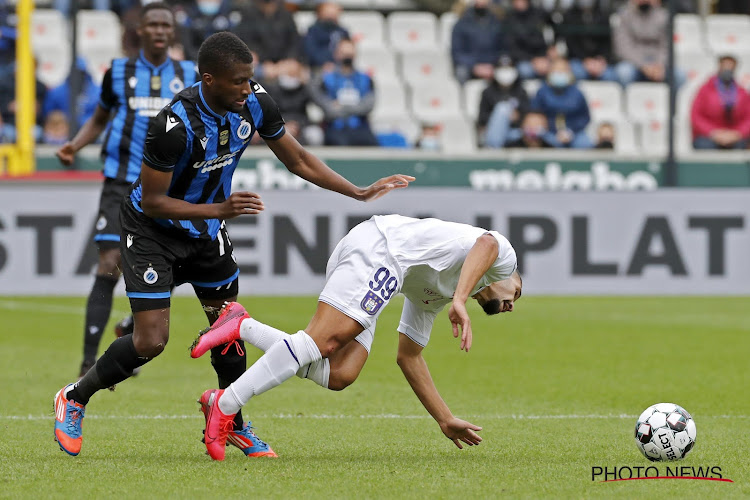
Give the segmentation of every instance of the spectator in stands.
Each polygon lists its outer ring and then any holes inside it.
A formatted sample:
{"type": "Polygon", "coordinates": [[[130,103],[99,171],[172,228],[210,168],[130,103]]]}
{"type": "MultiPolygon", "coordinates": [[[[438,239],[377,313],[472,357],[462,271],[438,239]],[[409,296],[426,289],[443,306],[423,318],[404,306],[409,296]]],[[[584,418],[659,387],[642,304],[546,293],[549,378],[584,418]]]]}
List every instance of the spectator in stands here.
{"type": "Polygon", "coordinates": [[[547,142],[555,147],[586,148],[594,147],[592,142],[584,131],[590,120],[589,108],[584,96],[576,85],[571,69],[567,60],[563,58],[557,58],[551,65],[547,80],[539,89],[531,104],[531,108],[540,111],[545,114],[548,120],[549,132],[546,138],[547,142]]]}
{"type": "MultiPolygon", "coordinates": [[[[185,60],[197,60],[198,49],[203,41],[211,35],[220,31],[237,31],[240,25],[249,22],[243,15],[242,11],[233,7],[231,0],[194,0],[189,2],[182,2],[175,6],[175,18],[178,28],[178,36],[185,60]]],[[[140,46],[135,50],[138,51],[140,46]]]]}
{"type": "MultiPolygon", "coordinates": [[[[100,94],[100,87],[93,79],[86,66],[85,60],[79,56],[76,63],[76,70],[79,74],[79,80],[81,83],[81,91],[76,101],[76,110],[77,115],[73,118],[78,127],[82,126],[93,114],[99,102],[100,94]]],[[[45,116],[54,111],[61,111],[70,119],[71,115],[70,110],[70,85],[71,79],[69,75],[64,82],[58,86],[48,91],[43,104],[43,113],[45,116]]]]}
{"type": "Polygon", "coordinates": [[[319,75],[311,85],[312,99],[324,110],[325,144],[339,146],[378,146],[377,141],[370,128],[368,117],[374,106],[375,98],[372,80],[368,75],[353,68],[356,53],[354,43],[349,40],[341,40],[334,53],[337,66],[333,71],[319,75]]]}
{"type": "Polygon", "coordinates": [[[310,128],[309,121],[307,117],[307,106],[311,101],[309,86],[309,72],[299,61],[290,60],[280,66],[280,71],[277,78],[268,83],[261,81],[264,87],[278,105],[281,113],[285,120],[285,129],[301,143],[306,144],[320,145],[323,141],[319,128],[310,128]]]}
{"type": "Polygon", "coordinates": [[[249,6],[242,10],[244,21],[233,30],[260,59],[254,63],[255,73],[257,78],[264,78],[266,82],[277,78],[281,69],[279,64],[291,59],[301,60],[301,40],[291,13],[285,9],[282,0],[254,0],[249,6]]]}
{"type": "MultiPolygon", "coordinates": [[[[626,86],[635,81],[663,82],[665,78],[668,45],[667,30],[668,12],[661,5],[660,0],[631,0],[618,11],[618,21],[613,28],[613,42],[615,55],[620,61],[615,68],[618,79],[622,85],[626,86]]],[[[675,69],[674,79],[678,86],[684,83],[686,77],[684,72],[675,69]]]]}
{"type": "Polygon", "coordinates": [[[45,118],[42,134],[42,143],[61,146],[69,140],[70,133],[70,129],[67,116],[64,112],[57,110],[48,114],[45,118]]]}
{"type": "Polygon", "coordinates": [[[454,26],[451,38],[451,54],[457,79],[462,84],[471,78],[488,79],[492,78],[494,66],[501,54],[508,51],[504,40],[502,24],[495,14],[488,8],[489,0],[474,0],[454,26]]]}
{"type": "Polygon", "coordinates": [[[597,142],[595,148],[598,149],[613,149],[615,142],[615,131],[614,127],[611,123],[607,122],[602,122],[597,128],[597,142]]]}
{"type": "Polygon", "coordinates": [[[522,122],[520,138],[506,144],[507,148],[524,148],[533,149],[554,147],[549,142],[548,120],[544,114],[536,111],[532,111],[526,114],[522,122]]]}
{"type": "MultiPolygon", "coordinates": [[[[0,143],[9,142],[15,142],[16,136],[15,120],[17,107],[16,104],[16,81],[14,76],[15,68],[15,62],[6,67],[6,71],[9,71],[5,78],[0,79],[0,143]]],[[[41,125],[43,121],[42,104],[45,98],[46,92],[46,87],[37,78],[35,83],[36,113],[36,124],[33,131],[34,138],[38,141],[41,137],[41,125]]]]}
{"type": "Polygon", "coordinates": [[[750,14],[750,3],[746,0],[719,0],[716,3],[716,13],[721,14],[750,14]]]}
{"type": "Polygon", "coordinates": [[[576,4],[569,10],[561,14],[559,23],[554,24],[556,38],[565,42],[567,49],[567,54],[573,73],[577,80],[593,80],[616,81],[617,76],[612,65],[610,16],[612,11],[598,0],[578,0],[576,4]]]}
{"type": "Polygon", "coordinates": [[[520,81],[517,70],[508,56],[502,56],[494,72],[494,77],[486,89],[482,92],[477,121],[478,137],[482,138],[485,146],[493,148],[503,148],[507,142],[517,140],[521,134],[520,128],[523,117],[529,109],[529,98],[520,81]]]}
{"type": "Polygon", "coordinates": [[[340,40],[350,38],[349,32],[339,24],[339,17],[341,13],[341,8],[339,4],[329,1],[323,1],[316,6],[317,20],[308,30],[305,36],[304,45],[308,63],[314,71],[321,68],[325,71],[331,71],[335,65],[333,53],[340,40]]]}
{"type": "Polygon", "coordinates": [[[719,58],[719,65],[717,74],[711,77],[698,91],[693,102],[691,113],[691,118],[693,137],[693,144],[696,149],[746,149],[750,135],[750,96],[746,90],[736,83],[734,78],[737,62],[734,56],[724,55],[719,58]]]}
{"type": "Polygon", "coordinates": [[[442,150],[442,141],[441,137],[442,133],[442,128],[438,123],[428,122],[423,122],[421,129],[420,136],[417,141],[416,147],[424,151],[431,151],[433,152],[442,150]]]}
{"type": "Polygon", "coordinates": [[[530,5],[529,0],[512,0],[511,9],[505,19],[503,24],[506,34],[510,55],[516,63],[521,79],[545,78],[549,70],[549,60],[548,55],[553,55],[544,37],[543,31],[546,23],[546,17],[544,12],[530,5]]]}

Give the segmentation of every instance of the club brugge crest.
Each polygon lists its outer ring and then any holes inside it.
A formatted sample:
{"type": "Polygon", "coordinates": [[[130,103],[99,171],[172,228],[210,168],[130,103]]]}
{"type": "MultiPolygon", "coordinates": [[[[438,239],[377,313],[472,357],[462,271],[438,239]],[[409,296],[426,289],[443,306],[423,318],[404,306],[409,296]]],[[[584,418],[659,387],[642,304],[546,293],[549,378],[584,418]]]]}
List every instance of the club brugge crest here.
{"type": "Polygon", "coordinates": [[[184,89],[185,86],[181,79],[177,77],[174,77],[169,83],[169,88],[171,92],[176,94],[177,93],[184,89]]]}
{"type": "Polygon", "coordinates": [[[239,139],[244,140],[250,136],[252,132],[252,127],[249,122],[243,119],[240,124],[237,130],[237,135],[239,139]]]}
{"type": "Polygon", "coordinates": [[[152,268],[154,267],[148,267],[146,271],[144,272],[143,277],[144,281],[148,284],[150,285],[155,283],[158,279],[158,273],[152,268]]]}
{"type": "Polygon", "coordinates": [[[229,139],[229,131],[227,130],[222,130],[219,135],[219,144],[223,146],[224,145],[226,145],[229,139]]]}
{"type": "Polygon", "coordinates": [[[101,215],[97,221],[96,225],[96,229],[99,231],[103,230],[107,225],[107,221],[104,215],[101,215]]]}
{"type": "Polygon", "coordinates": [[[361,308],[369,315],[375,315],[384,303],[384,300],[378,296],[375,292],[369,291],[365,296],[361,302],[361,308]]]}

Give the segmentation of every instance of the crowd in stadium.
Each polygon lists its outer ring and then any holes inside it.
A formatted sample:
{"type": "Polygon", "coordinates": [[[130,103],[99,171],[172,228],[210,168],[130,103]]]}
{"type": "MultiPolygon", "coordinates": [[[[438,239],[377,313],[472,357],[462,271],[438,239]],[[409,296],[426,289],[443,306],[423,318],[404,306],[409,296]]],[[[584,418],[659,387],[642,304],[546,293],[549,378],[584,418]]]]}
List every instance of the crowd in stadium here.
{"type": "MultiPolygon", "coordinates": [[[[411,147],[439,151],[446,142],[469,131],[472,145],[487,148],[614,148],[624,130],[618,116],[608,116],[592,109],[592,96],[600,107],[610,91],[618,98],[636,82],[665,82],[668,53],[667,33],[668,13],[658,0],[475,0],[450,6],[429,0],[417,1],[417,8],[439,14],[443,35],[435,34],[433,50],[440,54],[431,64],[429,83],[410,80],[410,68],[424,63],[414,53],[402,49],[392,33],[389,44],[361,44],[362,36],[343,21],[342,6],[328,1],[308,5],[278,0],[197,0],[172,3],[179,34],[170,54],[173,58],[194,60],[200,42],[216,31],[231,30],[247,43],[255,55],[255,76],[279,105],[289,130],[301,143],[310,145],[411,147]],[[448,79],[444,99],[459,107],[457,119],[439,105],[434,113],[419,111],[418,102],[424,87],[440,88],[448,79]],[[386,68],[400,56],[400,70],[386,68]],[[446,78],[442,78],[440,57],[445,58],[446,78]],[[607,83],[592,88],[590,81],[607,83]],[[403,97],[411,89],[411,102],[403,97]]],[[[711,57],[704,72],[697,72],[700,81],[688,81],[697,74],[677,65],[674,76],[675,85],[692,89],[685,122],[689,121],[694,149],[746,149],[750,135],[750,97],[736,71],[743,58],[741,53],[706,51],[711,57]]],[[[70,76],[55,85],[37,79],[37,143],[62,144],[93,113],[99,98],[100,75],[81,53],[75,66],[82,86],[73,118],[70,109],[70,76]]],[[[14,141],[15,82],[14,78],[15,36],[13,5],[0,9],[0,109],[2,142],[14,141]]],[[[111,57],[138,55],[137,27],[139,0],[91,0],[80,2],[81,8],[116,11],[122,28],[121,49],[111,57]]],[[[718,1],[715,13],[750,14],[750,1],[718,1]]],[[[53,9],[70,17],[68,0],[37,2],[37,7],[53,9]]],[[[677,2],[681,14],[696,14],[696,1],[677,2]]]]}

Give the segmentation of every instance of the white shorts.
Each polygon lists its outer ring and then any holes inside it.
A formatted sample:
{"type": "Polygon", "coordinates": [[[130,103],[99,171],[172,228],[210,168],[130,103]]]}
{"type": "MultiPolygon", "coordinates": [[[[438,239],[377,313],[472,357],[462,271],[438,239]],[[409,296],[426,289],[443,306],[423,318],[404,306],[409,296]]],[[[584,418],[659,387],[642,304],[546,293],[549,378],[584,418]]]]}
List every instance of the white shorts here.
{"type": "Polygon", "coordinates": [[[355,339],[364,346],[369,353],[372,345],[377,318],[382,310],[401,289],[402,278],[400,269],[388,252],[386,241],[373,220],[368,220],[353,228],[337,245],[327,263],[325,286],[319,297],[319,301],[329,304],[362,325],[365,330],[355,339]]]}

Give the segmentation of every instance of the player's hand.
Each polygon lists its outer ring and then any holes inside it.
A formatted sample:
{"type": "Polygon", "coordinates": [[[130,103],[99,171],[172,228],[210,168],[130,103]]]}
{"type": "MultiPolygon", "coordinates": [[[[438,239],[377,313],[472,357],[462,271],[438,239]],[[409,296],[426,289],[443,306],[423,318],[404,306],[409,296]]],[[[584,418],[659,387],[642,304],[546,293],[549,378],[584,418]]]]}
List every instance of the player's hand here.
{"type": "Polygon", "coordinates": [[[415,178],[411,176],[400,174],[396,174],[379,180],[366,188],[365,187],[357,198],[358,200],[367,202],[375,200],[383,196],[392,190],[407,187],[415,178]]]}
{"type": "Polygon", "coordinates": [[[75,157],[75,152],[71,143],[67,142],[56,152],[56,156],[63,165],[67,167],[72,165],[74,161],[75,157]]]}
{"type": "Polygon", "coordinates": [[[259,195],[251,192],[236,192],[231,194],[229,198],[223,202],[219,204],[219,219],[230,219],[242,215],[253,214],[257,214],[264,210],[264,205],[259,195]]]}
{"type": "Polygon", "coordinates": [[[482,428],[463,420],[454,417],[444,423],[440,423],[440,427],[445,436],[452,440],[459,449],[463,449],[462,442],[470,446],[477,445],[483,440],[475,431],[481,431],[482,428]]]}
{"type": "Polygon", "coordinates": [[[452,325],[454,339],[458,337],[460,333],[461,339],[460,349],[468,352],[472,343],[472,332],[470,319],[464,302],[454,300],[449,311],[449,319],[452,325]]]}

